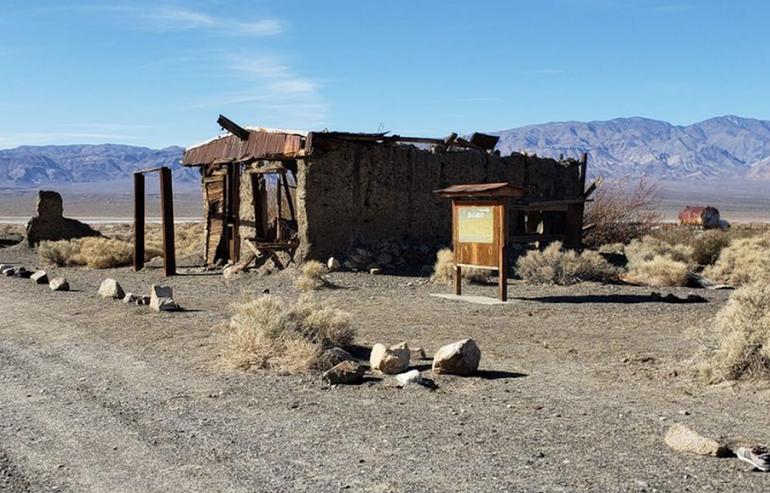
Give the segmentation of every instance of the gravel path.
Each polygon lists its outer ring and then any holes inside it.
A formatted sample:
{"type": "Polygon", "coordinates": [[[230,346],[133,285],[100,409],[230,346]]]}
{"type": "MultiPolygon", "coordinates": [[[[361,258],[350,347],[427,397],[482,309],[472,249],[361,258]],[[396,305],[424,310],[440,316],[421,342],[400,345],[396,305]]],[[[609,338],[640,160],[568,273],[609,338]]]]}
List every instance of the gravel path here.
{"type": "MultiPolygon", "coordinates": [[[[417,278],[339,274],[331,277],[342,289],[322,291],[318,296],[352,312],[361,345],[404,340],[432,351],[444,343],[472,335],[483,349],[482,372],[476,378],[435,377],[439,389],[398,389],[376,378],[361,386],[326,388],[316,378],[226,371],[217,366],[224,336],[217,326],[228,318],[226,302],[268,289],[281,296],[295,296],[289,272],[261,278],[247,274],[227,283],[219,276],[182,276],[169,280],[187,313],[161,314],[97,298],[95,292],[102,277],[117,277],[128,290],[136,291],[161,277],[157,269],[135,274],[124,268],[102,272],[59,268],[77,291],[57,294],[25,280],[0,277],[0,491],[477,491],[767,491],[770,475],[753,473],[735,459],[716,459],[676,454],[662,443],[662,435],[672,422],[683,422],[708,435],[732,439],[770,440],[766,404],[770,391],[757,383],[706,387],[689,376],[687,358],[696,350],[684,331],[706,323],[725,301],[728,293],[706,292],[709,303],[681,305],[651,302],[646,289],[588,284],[565,288],[541,288],[512,284],[514,303],[504,306],[481,306],[431,298],[428,293],[448,290],[417,278]]],[[[34,257],[0,251],[0,260],[34,263],[34,257]]],[[[469,286],[468,293],[493,295],[495,287],[469,286]]]]}

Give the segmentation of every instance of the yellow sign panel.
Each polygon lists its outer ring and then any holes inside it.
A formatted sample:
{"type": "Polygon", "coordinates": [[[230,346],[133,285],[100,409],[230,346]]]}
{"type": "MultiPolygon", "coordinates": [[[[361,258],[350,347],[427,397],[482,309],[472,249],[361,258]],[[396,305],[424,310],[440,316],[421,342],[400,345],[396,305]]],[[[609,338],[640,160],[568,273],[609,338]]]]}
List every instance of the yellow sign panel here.
{"type": "Polygon", "coordinates": [[[494,218],[493,207],[487,206],[458,206],[458,241],[462,243],[494,243],[494,218]]]}

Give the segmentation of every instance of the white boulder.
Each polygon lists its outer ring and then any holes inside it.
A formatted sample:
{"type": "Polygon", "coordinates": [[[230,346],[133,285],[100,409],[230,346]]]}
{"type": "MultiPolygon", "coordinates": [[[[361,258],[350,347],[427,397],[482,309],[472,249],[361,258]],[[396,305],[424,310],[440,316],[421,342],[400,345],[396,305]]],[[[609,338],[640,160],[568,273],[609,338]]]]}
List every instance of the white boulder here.
{"type": "Polygon", "coordinates": [[[106,278],[101,284],[98,293],[100,296],[106,298],[121,299],[126,295],[120,284],[115,280],[111,278],[106,278]]]}
{"type": "Polygon", "coordinates": [[[481,352],[477,344],[471,339],[465,339],[439,348],[434,355],[432,368],[434,373],[439,374],[471,375],[477,371],[481,356],[481,352]]]}
{"type": "Polygon", "coordinates": [[[409,367],[410,355],[410,351],[406,341],[402,343],[388,347],[378,343],[373,346],[370,357],[370,364],[371,368],[384,374],[396,374],[404,372],[409,367]]]}

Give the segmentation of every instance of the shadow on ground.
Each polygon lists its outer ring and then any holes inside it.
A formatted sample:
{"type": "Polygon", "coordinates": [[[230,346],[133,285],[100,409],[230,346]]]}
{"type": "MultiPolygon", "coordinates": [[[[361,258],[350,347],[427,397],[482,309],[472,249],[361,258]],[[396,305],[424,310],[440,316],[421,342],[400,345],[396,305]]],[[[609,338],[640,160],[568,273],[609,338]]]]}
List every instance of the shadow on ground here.
{"type": "Polygon", "coordinates": [[[705,298],[698,296],[691,298],[682,298],[672,295],[661,296],[659,295],[636,295],[630,294],[626,295],[614,294],[609,295],[576,295],[554,296],[532,297],[515,297],[514,299],[525,301],[534,301],[544,303],[569,303],[573,304],[588,303],[603,303],[626,304],[651,303],[686,304],[695,303],[704,303],[708,301],[705,298]]]}

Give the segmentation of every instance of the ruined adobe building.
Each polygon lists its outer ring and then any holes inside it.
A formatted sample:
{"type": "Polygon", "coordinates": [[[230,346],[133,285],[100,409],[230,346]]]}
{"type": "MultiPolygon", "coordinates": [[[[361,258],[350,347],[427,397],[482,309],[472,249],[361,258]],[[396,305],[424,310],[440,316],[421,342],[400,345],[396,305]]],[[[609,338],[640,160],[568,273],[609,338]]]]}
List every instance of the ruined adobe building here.
{"type": "MultiPolygon", "coordinates": [[[[556,161],[517,153],[507,157],[491,151],[497,139],[479,135],[478,145],[453,135],[446,139],[405,138],[380,134],[357,134],[334,132],[298,132],[239,127],[228,120],[220,120],[232,133],[186,149],[183,165],[201,167],[206,221],[205,257],[209,264],[219,260],[237,260],[247,252],[285,250],[294,252],[294,259],[324,259],[331,255],[344,253],[357,244],[369,244],[388,239],[432,245],[449,242],[451,234],[450,205],[432,192],[454,184],[508,182],[526,189],[528,199],[579,203],[581,220],[585,165],[575,160],[556,161]]],[[[512,235],[534,233],[537,225],[513,214],[510,230],[512,235]]],[[[555,217],[549,227],[564,230],[564,220],[555,217]]]]}

